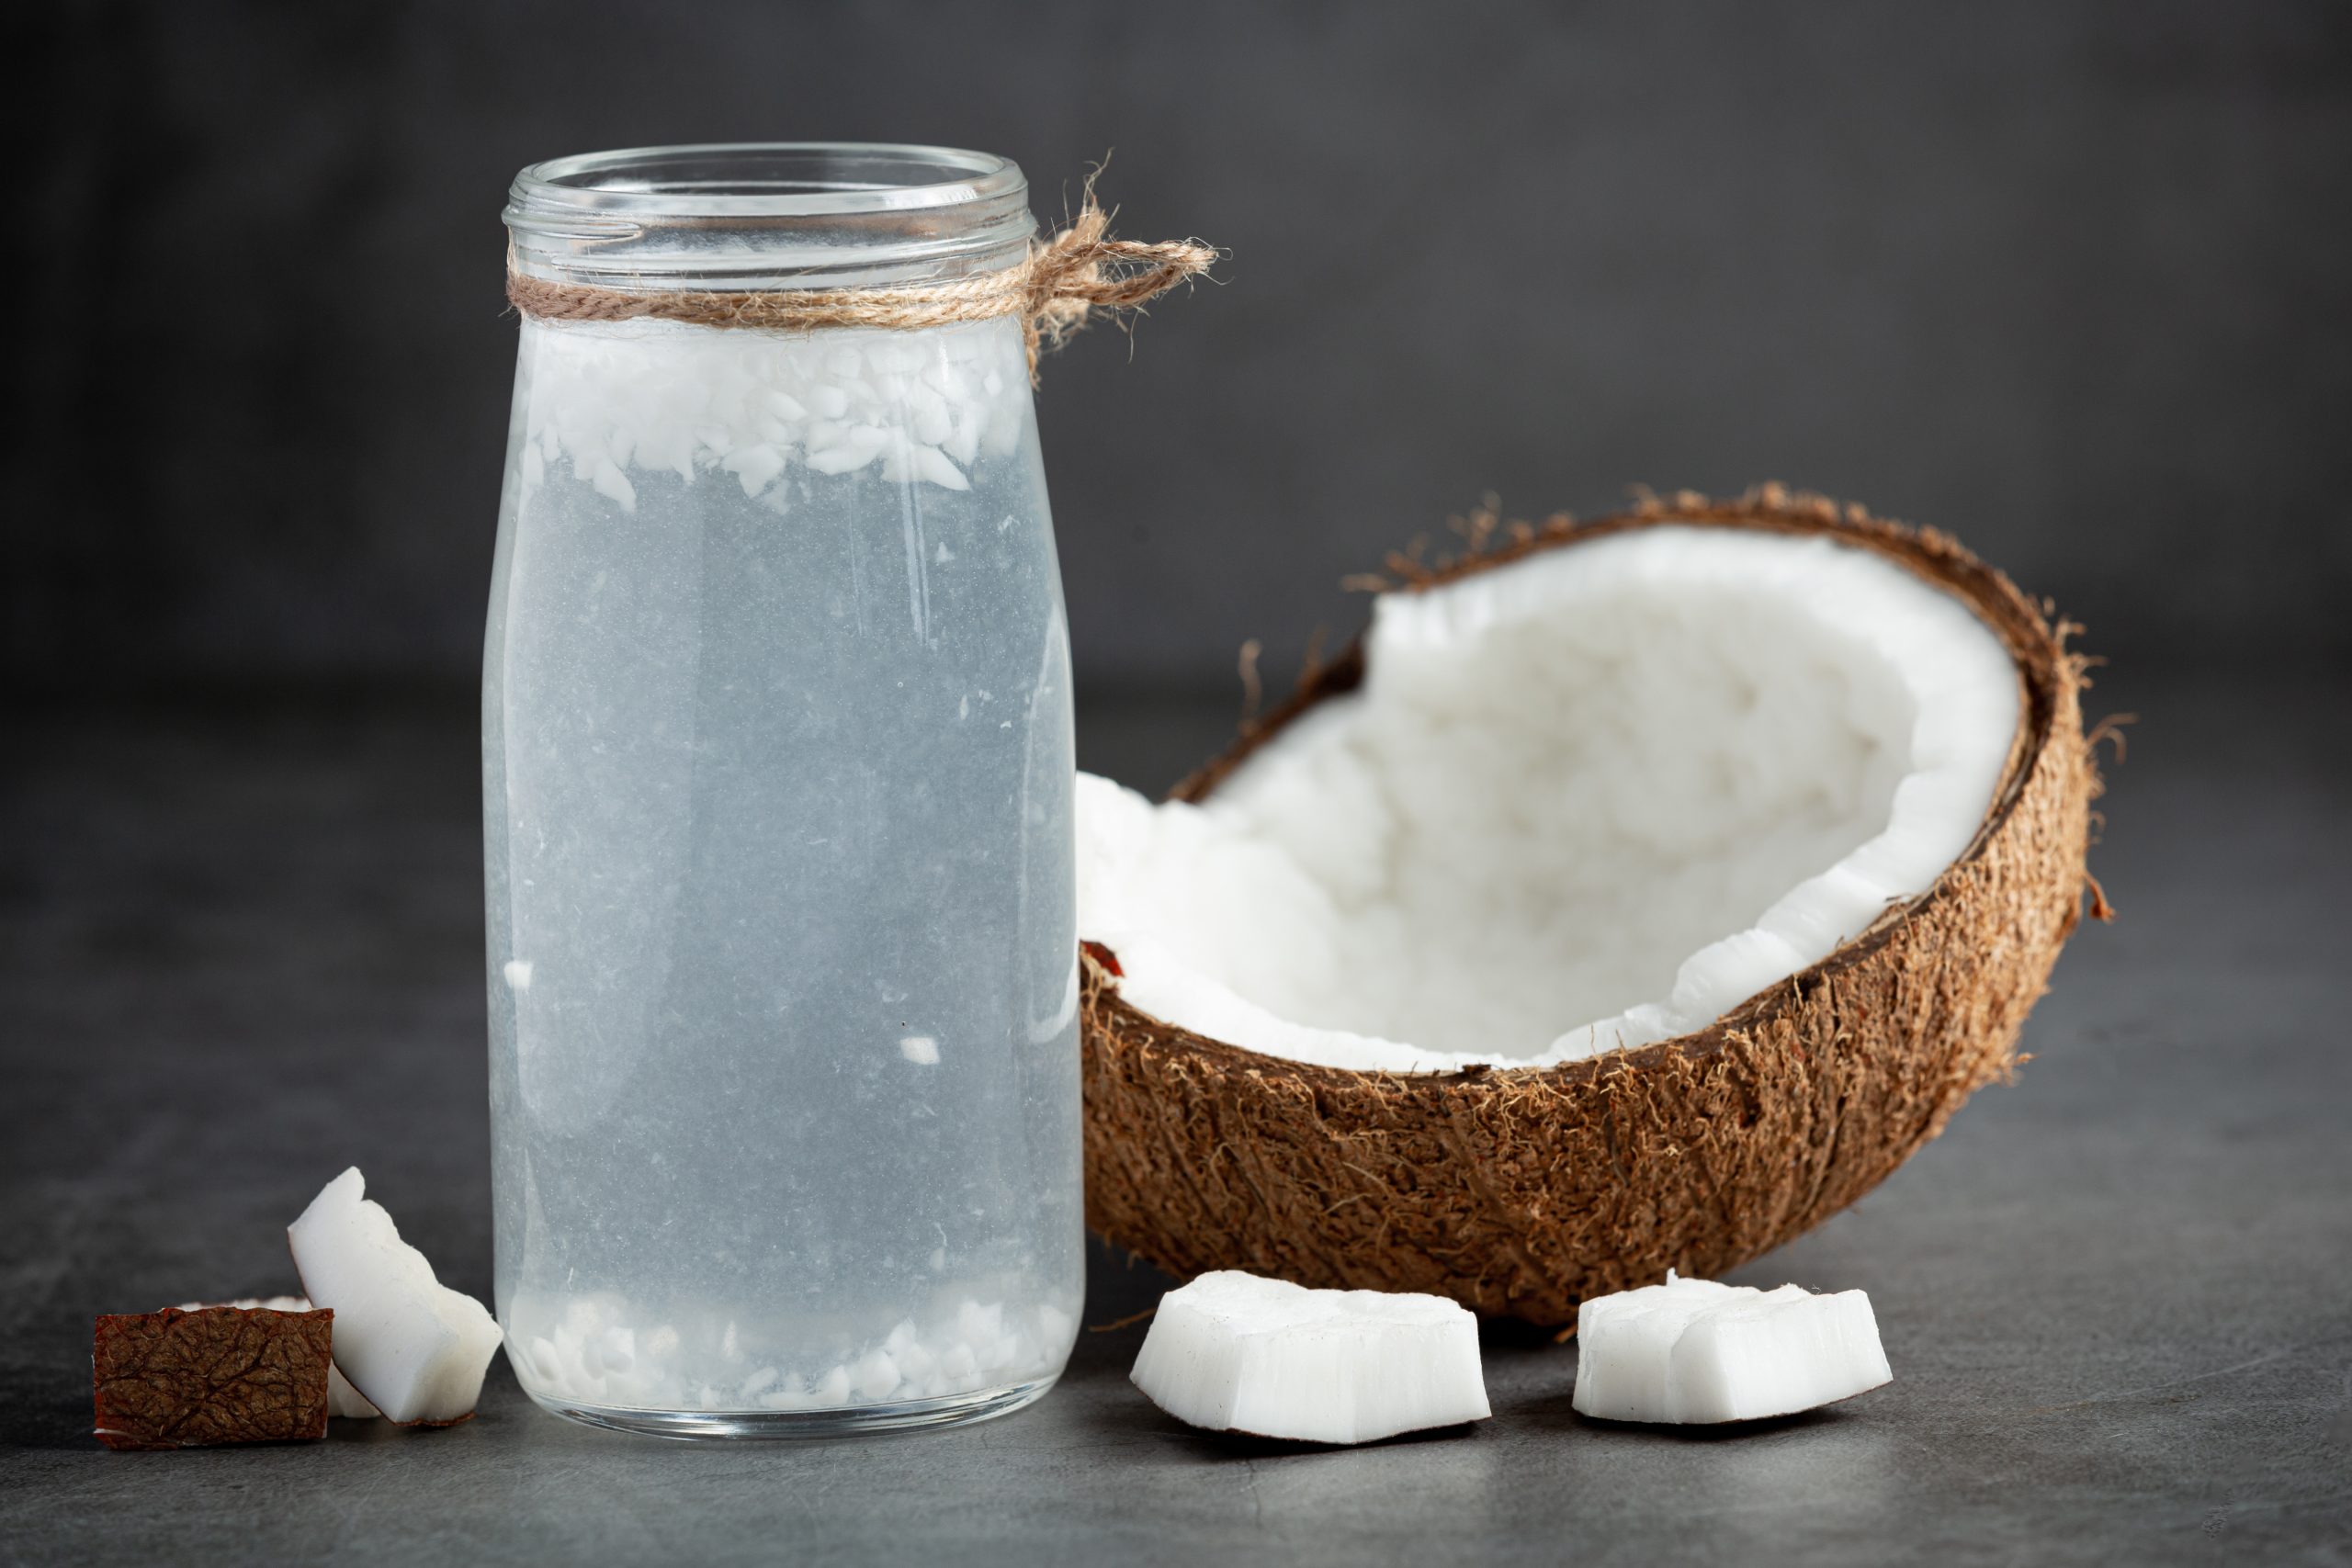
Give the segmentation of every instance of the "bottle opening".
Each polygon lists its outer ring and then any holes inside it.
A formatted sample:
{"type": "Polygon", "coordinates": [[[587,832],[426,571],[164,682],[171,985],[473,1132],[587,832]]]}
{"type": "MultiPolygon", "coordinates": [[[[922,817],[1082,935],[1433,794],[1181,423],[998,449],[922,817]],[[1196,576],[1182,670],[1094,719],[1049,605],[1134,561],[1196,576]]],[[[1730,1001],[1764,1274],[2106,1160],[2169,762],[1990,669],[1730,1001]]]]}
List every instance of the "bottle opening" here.
{"type": "Polygon", "coordinates": [[[1016,265],[1034,231],[1024,175],[1012,161],[989,153],[927,146],[843,143],[767,143],[648,148],[578,155],[531,165],[515,176],[504,217],[513,238],[513,265],[530,276],[627,288],[741,290],[928,281],[1016,265]]]}

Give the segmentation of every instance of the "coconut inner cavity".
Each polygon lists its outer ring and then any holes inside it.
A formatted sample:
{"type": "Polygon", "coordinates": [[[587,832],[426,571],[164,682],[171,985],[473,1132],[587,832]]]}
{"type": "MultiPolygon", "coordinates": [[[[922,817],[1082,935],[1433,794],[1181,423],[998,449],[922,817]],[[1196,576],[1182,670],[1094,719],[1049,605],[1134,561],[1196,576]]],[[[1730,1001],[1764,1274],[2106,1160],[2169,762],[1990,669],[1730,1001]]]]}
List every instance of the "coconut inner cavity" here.
{"type": "Polygon", "coordinates": [[[1118,953],[1124,997],[1142,1010],[1215,1039],[1298,1060],[1361,1069],[1452,1070],[1474,1062],[1540,1066],[1694,1030],[1860,933],[1892,903],[1924,892],[1972,840],[1998,784],[2018,721],[2018,680],[2005,647],[1962,603],[1880,556],[1819,537],[1663,525],[1534,555],[1425,592],[1376,601],[1362,688],[1324,703],[1259,750],[1202,805],[1153,805],[1101,779],[1080,779],[1080,929],[1118,953]]]}

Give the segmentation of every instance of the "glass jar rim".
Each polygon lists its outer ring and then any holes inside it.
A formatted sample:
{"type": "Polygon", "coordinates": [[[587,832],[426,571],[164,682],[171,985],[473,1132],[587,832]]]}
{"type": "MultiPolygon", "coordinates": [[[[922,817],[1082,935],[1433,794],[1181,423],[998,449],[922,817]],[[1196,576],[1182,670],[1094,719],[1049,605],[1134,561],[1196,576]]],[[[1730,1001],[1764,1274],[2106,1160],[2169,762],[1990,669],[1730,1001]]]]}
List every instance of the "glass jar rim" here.
{"type": "Polygon", "coordinates": [[[534,276],[639,288],[790,288],[945,277],[1018,263],[1035,230],[1023,173],[1013,161],[992,153],[920,144],[829,142],[752,142],[648,147],[573,155],[528,165],[515,175],[503,216],[512,238],[512,265],[534,276]]]}
{"type": "Polygon", "coordinates": [[[535,223],[563,215],[660,218],[733,216],[790,218],[991,204],[1001,197],[1025,197],[1026,182],[1017,164],[998,154],[919,144],[831,142],[688,143],[577,154],[528,165],[517,174],[510,194],[509,222],[535,223]]]}

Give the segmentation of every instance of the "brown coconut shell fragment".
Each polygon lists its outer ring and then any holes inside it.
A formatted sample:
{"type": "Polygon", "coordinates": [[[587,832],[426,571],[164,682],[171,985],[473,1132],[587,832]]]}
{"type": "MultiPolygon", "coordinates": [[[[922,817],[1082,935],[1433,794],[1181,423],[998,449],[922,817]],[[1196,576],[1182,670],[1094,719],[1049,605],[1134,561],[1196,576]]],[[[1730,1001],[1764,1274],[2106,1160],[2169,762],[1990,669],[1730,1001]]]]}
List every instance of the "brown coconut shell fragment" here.
{"type": "Polygon", "coordinates": [[[327,1432],[333,1311],[295,1312],[222,1307],[98,1317],[94,1345],[95,1436],[111,1450],[150,1450],[323,1438],[327,1432]]]}
{"type": "MultiPolygon", "coordinates": [[[[1734,502],[1685,493],[1596,524],[1475,530],[1471,554],[1441,568],[1401,559],[1384,586],[1411,592],[1626,530],[1671,524],[1829,537],[1878,553],[1964,601],[2011,651],[2024,700],[2007,768],[1973,843],[1929,888],[1829,955],[1693,1033],[1555,1067],[1416,1076],[1350,1071],[1277,1059],[1189,1032],[1129,1006],[1098,942],[1081,958],[1087,1217],[1091,1227],[1180,1276],[1238,1268],[1315,1286],[1440,1292],[1482,1313],[1571,1325],[1581,1299],[1659,1281],[1668,1269],[1711,1279],[1810,1229],[1867,1192],[1924,1144],[1978,1087],[2012,1075],[2018,1031],[2085,908],[2107,913],[2085,866],[2097,779],[2078,706],[2086,660],[2064,647],[2068,627],[1950,538],[1769,486],[1734,502]]],[[[1366,661],[1361,642],[1304,679],[1298,692],[1173,792],[1196,802],[1303,713],[1361,684],[1366,661]]]]}

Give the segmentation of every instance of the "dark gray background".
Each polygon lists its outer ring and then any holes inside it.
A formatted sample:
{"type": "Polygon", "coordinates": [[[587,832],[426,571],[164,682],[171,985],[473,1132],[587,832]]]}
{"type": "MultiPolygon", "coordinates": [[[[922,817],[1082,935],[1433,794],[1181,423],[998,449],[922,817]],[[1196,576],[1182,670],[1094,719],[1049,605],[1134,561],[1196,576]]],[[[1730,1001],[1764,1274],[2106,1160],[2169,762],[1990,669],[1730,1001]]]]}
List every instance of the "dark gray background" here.
{"type": "Polygon", "coordinates": [[[1225,285],[1165,303],[1128,345],[1102,333],[1051,363],[1040,404],[1084,689],[1230,688],[1236,645],[1259,635],[1280,668],[1316,624],[1354,625],[1336,581],[1492,491],[1520,512],[1611,507],[1632,481],[1727,491],[1774,476],[1945,526],[2084,621],[2110,653],[2339,657],[2350,649],[2352,444],[2352,10],[2335,5],[1532,6],[481,4],[400,6],[73,6],[44,11],[20,80],[50,96],[52,142],[28,160],[16,258],[39,302],[14,321],[20,390],[6,604],[10,672],[33,689],[243,681],[466,679],[478,656],[514,329],[500,297],[502,197],[519,164],[571,151],[692,139],[837,138],[944,141],[1016,156],[1052,216],[1092,158],[1117,150],[1103,188],[1133,236],[1202,235],[1229,249],[1225,285]]]}

